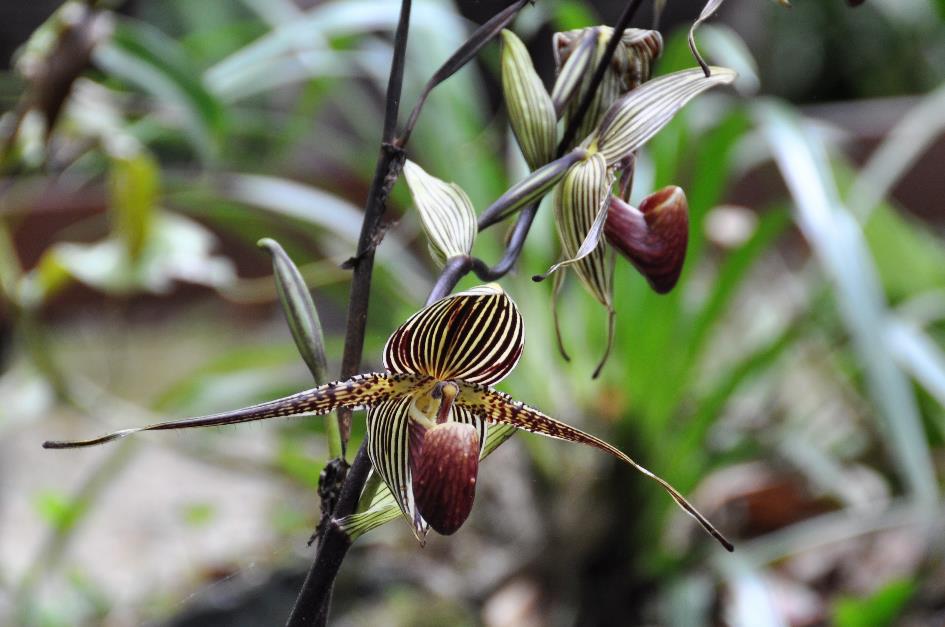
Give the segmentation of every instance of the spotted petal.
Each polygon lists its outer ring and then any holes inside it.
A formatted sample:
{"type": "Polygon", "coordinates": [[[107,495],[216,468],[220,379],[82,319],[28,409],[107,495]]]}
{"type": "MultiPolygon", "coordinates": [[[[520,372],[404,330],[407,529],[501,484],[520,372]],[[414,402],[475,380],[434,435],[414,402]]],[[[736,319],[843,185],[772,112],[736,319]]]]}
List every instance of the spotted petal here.
{"type": "Polygon", "coordinates": [[[489,284],[443,298],[417,312],[393,333],[384,349],[384,364],[387,369],[395,373],[426,375],[438,380],[460,380],[491,385],[503,379],[517,364],[524,346],[524,327],[521,315],[514,303],[497,284],[489,284]]]}
{"type": "Polygon", "coordinates": [[[143,427],[120,430],[94,439],[79,441],[46,441],[42,447],[54,449],[86,447],[101,444],[144,431],[166,430],[227,425],[303,414],[316,415],[325,414],[341,407],[359,409],[405,393],[417,387],[425,378],[409,374],[372,373],[353,377],[345,381],[328,383],[312,389],[279,399],[232,411],[205,416],[158,423],[143,427]]]}
{"type": "Polygon", "coordinates": [[[548,416],[535,409],[513,399],[508,395],[480,385],[460,383],[460,391],[455,404],[469,410],[480,418],[512,425],[520,429],[558,439],[586,444],[607,452],[628,464],[663,487],[681,508],[697,520],[704,529],[729,551],[733,550],[733,545],[692,505],[673,487],[663,479],[637,463],[623,452],[602,440],[548,416]]]}

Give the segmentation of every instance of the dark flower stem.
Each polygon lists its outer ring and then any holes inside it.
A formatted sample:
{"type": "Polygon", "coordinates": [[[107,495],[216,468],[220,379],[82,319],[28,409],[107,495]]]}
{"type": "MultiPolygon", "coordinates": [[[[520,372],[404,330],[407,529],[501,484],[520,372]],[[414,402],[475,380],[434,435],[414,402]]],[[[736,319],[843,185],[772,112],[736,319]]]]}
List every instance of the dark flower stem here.
{"type": "MultiPolygon", "coordinates": [[[[391,145],[396,128],[404,75],[405,57],[412,1],[402,0],[399,20],[395,35],[393,54],[386,97],[385,115],[381,146],[366,206],[354,264],[341,373],[342,380],[359,373],[364,341],[376,242],[388,195],[403,165],[404,151],[391,145]]],[[[351,543],[350,538],[335,524],[335,520],[353,513],[371,468],[366,449],[363,444],[344,480],[339,498],[328,524],[318,542],[317,552],[287,622],[287,627],[302,627],[325,624],[328,616],[333,583],[351,543]]],[[[342,456],[350,433],[351,411],[339,411],[338,419],[342,435],[342,456]]]]}
{"type": "Polygon", "coordinates": [[[615,25],[613,35],[609,40],[602,57],[595,69],[589,88],[585,93],[571,122],[567,127],[557,148],[557,157],[562,156],[573,142],[581,122],[588,112],[596,91],[602,81],[619,43],[623,32],[627,27],[641,4],[643,0],[630,0],[615,25]]]}
{"type": "MultiPolygon", "coordinates": [[[[365,332],[375,248],[379,236],[388,195],[402,168],[405,156],[403,142],[394,139],[401,94],[411,1],[402,0],[400,20],[395,35],[394,53],[387,93],[382,144],[370,190],[356,256],[352,260],[354,270],[349,303],[345,347],[341,376],[347,378],[359,372],[365,332]]],[[[336,524],[339,519],[354,513],[371,468],[371,463],[363,442],[346,476],[334,511],[318,543],[317,551],[286,627],[303,627],[326,624],[329,611],[333,584],[352,541],[336,524]]],[[[538,208],[536,202],[521,211],[502,259],[492,269],[480,260],[467,256],[450,259],[435,284],[427,302],[432,302],[450,293],[461,279],[473,270],[481,280],[497,280],[509,272],[519,257],[538,208]]],[[[618,37],[613,37],[597,67],[587,94],[567,129],[558,150],[559,158],[572,139],[616,49],[618,37]]],[[[621,34],[641,3],[641,0],[630,0],[614,31],[621,34]]],[[[338,413],[345,443],[350,430],[350,412],[338,413]]],[[[516,1],[514,10],[507,9],[500,14],[505,24],[524,4],[516,1]]],[[[413,115],[406,137],[416,120],[413,115]]],[[[487,24],[494,25],[498,22],[494,18],[487,24]]]]}

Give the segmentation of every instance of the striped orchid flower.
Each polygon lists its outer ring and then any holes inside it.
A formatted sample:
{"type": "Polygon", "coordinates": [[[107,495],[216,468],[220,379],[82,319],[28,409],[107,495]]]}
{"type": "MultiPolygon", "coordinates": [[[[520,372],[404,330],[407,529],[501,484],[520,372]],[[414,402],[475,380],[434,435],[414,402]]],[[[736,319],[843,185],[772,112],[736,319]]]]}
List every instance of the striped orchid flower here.
{"type": "Polygon", "coordinates": [[[412,316],[391,335],[384,350],[384,371],[359,375],[345,381],[329,383],[295,395],[233,411],[118,431],[89,441],[47,441],[43,447],[55,449],[85,447],[109,442],[138,432],[215,426],[305,414],[325,414],[336,408],[367,409],[367,448],[374,470],[384,483],[421,542],[431,528],[444,535],[452,534],[465,522],[474,501],[479,463],[491,429],[502,430],[511,427],[554,438],[586,444],[610,453],[661,485],[684,511],[690,514],[729,551],[733,546],[673,487],[610,444],[517,401],[491,387],[507,376],[518,362],[524,347],[524,325],[517,307],[498,285],[488,284],[438,300],[412,316]]]}
{"type": "MultiPolygon", "coordinates": [[[[613,344],[615,324],[613,299],[614,251],[624,254],[659,294],[671,290],[681,273],[688,239],[688,209],[684,192],[678,187],[663,188],[648,196],[638,208],[629,205],[636,152],[673,119],[676,113],[697,95],[713,87],[733,82],[736,72],[726,68],[708,66],[697,56],[701,66],[649,80],[653,64],[662,52],[662,38],[656,30],[626,29],[621,35],[612,61],[577,129],[576,142],[564,147],[569,151],[553,161],[558,119],[572,120],[589,88],[593,72],[615,31],[601,26],[556,34],[553,39],[557,76],[552,93],[546,92],[523,43],[509,31],[503,31],[502,79],[510,124],[532,174],[511,188],[483,213],[488,222],[501,220],[553,190],[555,222],[561,244],[561,261],[533,279],[540,282],[563,267],[572,269],[586,289],[606,308],[608,335],[605,351],[592,376],[596,377],[606,362],[613,344]]],[[[559,347],[565,358],[557,312],[553,309],[559,347]]],[[[554,303],[562,285],[563,274],[555,274],[554,303]]]]}

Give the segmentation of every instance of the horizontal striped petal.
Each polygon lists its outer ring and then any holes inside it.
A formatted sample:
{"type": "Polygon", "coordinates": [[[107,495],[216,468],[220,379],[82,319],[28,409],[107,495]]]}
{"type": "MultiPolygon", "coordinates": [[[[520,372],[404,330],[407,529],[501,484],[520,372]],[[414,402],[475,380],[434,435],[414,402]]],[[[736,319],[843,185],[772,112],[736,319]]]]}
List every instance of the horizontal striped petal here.
{"type": "Polygon", "coordinates": [[[76,448],[96,445],[119,439],[138,432],[219,426],[304,414],[315,415],[324,414],[338,408],[360,409],[416,389],[427,381],[426,377],[410,374],[372,373],[355,376],[345,381],[328,383],[309,390],[279,399],[236,410],[198,417],[159,423],[143,427],[121,430],[98,438],[81,441],[48,441],[43,444],[43,448],[76,448]]]}
{"type": "Polygon", "coordinates": [[[556,117],[554,105],[534,67],[530,56],[525,46],[515,34],[507,30],[502,30],[503,41],[501,60],[503,93],[511,126],[528,165],[533,170],[548,163],[553,160],[556,147],[556,117]]]}
{"type": "Polygon", "coordinates": [[[477,234],[476,216],[471,202],[467,194],[455,183],[447,183],[427,173],[417,164],[408,160],[404,166],[403,172],[429,241],[431,253],[442,266],[450,257],[469,255],[477,234]]]}
{"type": "Polygon", "coordinates": [[[670,122],[676,113],[694,97],[710,88],[733,82],[736,76],[734,70],[713,66],[711,76],[706,77],[700,69],[692,69],[674,73],[646,82],[638,88],[629,92],[614,103],[604,117],[597,133],[597,147],[606,158],[611,167],[638,149],[670,122]]]}
{"type": "Polygon", "coordinates": [[[517,364],[524,346],[524,325],[516,305],[497,284],[489,284],[443,298],[417,312],[393,333],[384,349],[384,365],[390,372],[423,375],[442,381],[455,379],[492,385],[504,378],[517,364]]]}
{"type": "Polygon", "coordinates": [[[557,439],[586,444],[611,454],[662,486],[680,507],[698,521],[704,529],[729,551],[733,550],[733,545],[692,505],[679,492],[663,479],[637,463],[617,448],[598,438],[548,416],[539,411],[513,399],[508,395],[480,385],[460,383],[460,391],[455,403],[469,410],[483,419],[512,425],[523,430],[557,439]]]}

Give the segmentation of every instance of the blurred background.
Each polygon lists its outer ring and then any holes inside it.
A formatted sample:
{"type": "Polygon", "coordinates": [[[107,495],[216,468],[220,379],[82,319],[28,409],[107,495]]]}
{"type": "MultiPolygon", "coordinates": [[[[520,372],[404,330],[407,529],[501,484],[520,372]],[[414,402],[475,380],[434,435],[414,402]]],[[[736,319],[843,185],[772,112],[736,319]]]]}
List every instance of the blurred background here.
{"type": "MultiPolygon", "coordinates": [[[[616,271],[617,345],[599,381],[589,377],[605,343],[604,313],[573,280],[563,292],[564,337],[573,359],[566,363],[555,349],[548,284],[529,280],[559,254],[549,207],[541,209],[516,273],[501,282],[522,309],[529,339],[522,362],[501,389],[612,442],[683,490],[738,546],[734,555],[719,550],[652,483],[599,452],[522,434],[511,439],[485,462],[472,519],[452,538],[432,536],[421,550],[401,519],[360,537],[341,570],[332,615],[336,625],[945,625],[945,536],[942,494],[945,457],[945,2],[869,0],[854,9],[842,0],[796,0],[791,10],[765,0],[730,0],[698,36],[707,58],[741,72],[736,89],[701,96],[650,143],[638,162],[636,196],[676,183],[688,193],[692,227],[684,277],[671,295],[657,296],[626,262],[616,271]]],[[[318,519],[317,477],[328,456],[322,418],[297,419],[219,429],[148,434],[87,451],[43,451],[42,440],[87,437],[118,428],[239,407],[312,386],[277,303],[269,257],[254,243],[270,236],[285,246],[314,291],[333,372],[339,369],[349,274],[337,266],[353,253],[381,130],[382,103],[399,3],[383,0],[225,0],[128,2],[93,17],[54,1],[0,4],[0,110],[4,113],[0,176],[0,625],[282,625],[311,559],[306,542],[318,519]],[[68,95],[37,70],[52,53],[57,76],[82,71],[68,95]]],[[[410,143],[410,157],[439,178],[459,182],[480,211],[526,172],[501,106],[496,43],[434,92],[410,143]]],[[[396,222],[378,251],[364,364],[375,370],[387,334],[423,303],[437,273],[402,181],[389,204],[396,222]]],[[[415,0],[403,103],[410,108],[424,82],[474,28],[507,2],[415,0]]],[[[615,21],[623,3],[540,0],[513,23],[549,87],[553,81],[552,32],[615,21]]],[[[661,27],[667,44],[657,73],[693,66],[684,37],[701,4],[669,0],[661,27]]],[[[478,238],[475,254],[497,260],[506,230],[499,226],[478,238]]],[[[364,435],[363,419],[356,415],[353,448],[364,435]]],[[[653,24],[649,5],[634,25],[653,24]]]]}

